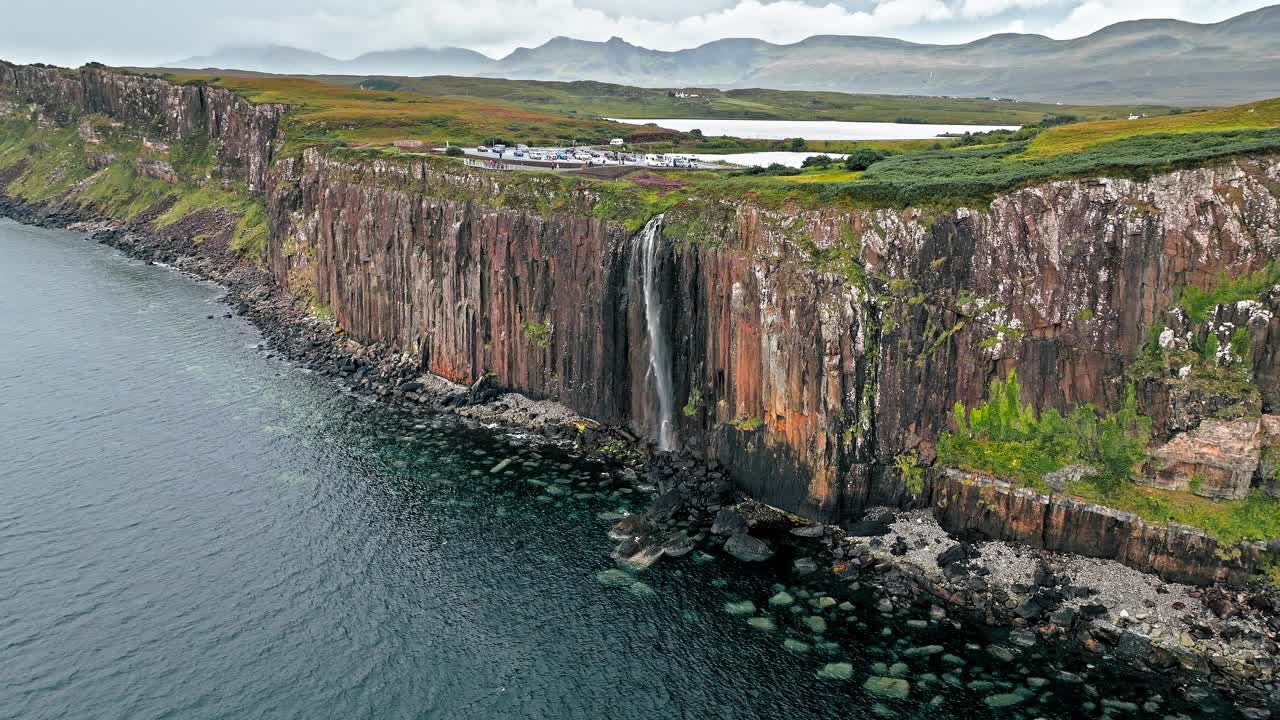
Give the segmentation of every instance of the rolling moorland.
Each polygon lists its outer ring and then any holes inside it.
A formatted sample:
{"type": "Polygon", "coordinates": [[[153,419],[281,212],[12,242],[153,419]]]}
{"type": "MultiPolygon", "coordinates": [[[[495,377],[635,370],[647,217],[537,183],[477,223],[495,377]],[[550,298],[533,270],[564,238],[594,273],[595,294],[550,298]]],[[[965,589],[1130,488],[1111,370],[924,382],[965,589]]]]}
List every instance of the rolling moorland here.
{"type": "Polygon", "coordinates": [[[710,88],[681,88],[679,92],[698,97],[680,97],[673,92],[589,81],[569,82],[519,81],[445,76],[418,78],[367,78],[352,82],[333,77],[327,81],[376,89],[386,86],[434,95],[478,98],[559,112],[626,118],[711,118],[998,125],[1033,124],[1050,115],[1069,115],[1088,120],[1126,117],[1130,114],[1161,115],[1176,111],[1175,107],[1156,105],[1114,105],[1100,106],[1013,102],[990,99],[864,95],[830,92],[809,92],[761,89],[721,90],[710,88]]]}
{"type": "Polygon", "coordinates": [[[726,39],[675,52],[646,49],[616,38],[601,43],[559,37],[535,48],[521,48],[498,61],[454,48],[441,50],[419,49],[370,54],[347,62],[292,48],[242,48],[166,63],[177,68],[234,68],[291,74],[352,75],[461,75],[540,80],[588,80],[651,87],[775,88],[789,90],[967,97],[991,96],[1043,102],[1217,106],[1258,100],[1275,95],[1275,78],[1280,75],[1280,6],[1273,6],[1207,25],[1168,20],[1142,20],[1115,24],[1082,38],[1058,41],[1039,35],[998,34],[963,45],[927,45],[880,37],[817,36],[786,46],[753,39],[726,39]]]}
{"type": "MultiPolygon", "coordinates": [[[[992,194],[1042,180],[1100,173],[1139,174],[1186,166],[1229,155],[1272,152],[1280,148],[1280,103],[1279,99],[1221,109],[1134,120],[1113,120],[1068,124],[1043,129],[1032,126],[1017,133],[997,132],[968,139],[965,146],[946,147],[943,143],[855,143],[841,149],[874,148],[881,153],[866,169],[812,168],[800,175],[756,173],[731,177],[712,172],[665,173],[679,188],[646,189],[628,182],[617,183],[620,207],[634,207],[637,215],[627,221],[631,228],[688,193],[715,191],[733,195],[748,192],[785,197],[792,194],[810,204],[844,201],[901,206],[912,204],[942,205],[987,200],[992,194]]],[[[301,79],[261,77],[185,78],[186,82],[213,82],[253,101],[287,103],[297,108],[286,120],[286,147],[295,150],[315,143],[341,146],[355,152],[395,155],[404,151],[390,146],[397,139],[408,138],[441,144],[447,140],[468,144],[496,136],[533,143],[551,140],[604,143],[610,137],[637,131],[634,126],[546,114],[459,97],[438,98],[415,93],[360,90],[301,79]]],[[[660,148],[703,149],[714,141],[675,135],[684,145],[661,144],[660,148]]]]}
{"type": "MultiPolygon", "coordinates": [[[[701,118],[995,125],[1032,125],[1050,116],[1069,115],[1082,120],[1115,119],[1136,115],[1164,115],[1184,110],[1166,105],[1064,105],[991,99],[856,94],[759,89],[721,90],[710,88],[655,89],[592,81],[563,82],[452,76],[417,77],[320,75],[309,78],[329,84],[381,91],[409,91],[437,97],[499,103],[537,112],[588,118],[701,118]]],[[[140,72],[164,73],[178,78],[191,76],[191,72],[169,68],[135,68],[140,72]]],[[[219,76],[265,77],[261,73],[222,71],[219,76]]]]}

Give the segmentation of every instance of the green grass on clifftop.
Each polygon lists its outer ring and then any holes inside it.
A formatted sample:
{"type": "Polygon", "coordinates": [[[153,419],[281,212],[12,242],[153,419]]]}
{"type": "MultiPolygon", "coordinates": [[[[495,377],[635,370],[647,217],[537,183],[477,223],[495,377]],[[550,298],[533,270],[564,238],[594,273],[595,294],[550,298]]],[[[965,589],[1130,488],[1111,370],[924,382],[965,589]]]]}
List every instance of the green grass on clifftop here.
{"type": "Polygon", "coordinates": [[[1076,483],[1070,489],[1071,493],[1080,499],[1133,513],[1153,524],[1177,523],[1198,528],[1225,544],[1230,545],[1242,541],[1266,541],[1280,537],[1280,499],[1270,497],[1259,492],[1253,492],[1246,499],[1233,501],[1219,501],[1201,497],[1189,492],[1171,491],[1128,484],[1123,485],[1109,492],[1103,492],[1097,486],[1087,483],[1076,483]]]}
{"type": "Polygon", "coordinates": [[[243,183],[232,183],[209,177],[213,166],[213,151],[202,141],[178,143],[166,150],[147,150],[139,135],[95,115],[84,120],[98,139],[93,143],[86,142],[77,127],[44,129],[25,118],[0,116],[0,177],[7,176],[10,180],[0,191],[31,203],[69,203],[93,209],[94,213],[122,223],[141,223],[161,233],[202,211],[219,213],[231,223],[226,229],[229,248],[243,256],[260,262],[266,255],[267,223],[264,200],[250,194],[243,183]],[[144,161],[165,161],[180,172],[181,179],[174,183],[139,173],[137,163],[144,161]]]}
{"type": "Polygon", "coordinates": [[[476,144],[495,137],[528,144],[567,144],[575,140],[596,143],[634,131],[636,127],[602,120],[575,118],[473,99],[430,96],[415,92],[397,92],[351,88],[307,79],[269,76],[265,77],[178,75],[173,78],[178,82],[203,81],[225,87],[252,101],[262,103],[285,103],[294,107],[285,125],[287,152],[311,144],[350,145],[383,145],[399,140],[418,140],[427,145],[476,144]]]}

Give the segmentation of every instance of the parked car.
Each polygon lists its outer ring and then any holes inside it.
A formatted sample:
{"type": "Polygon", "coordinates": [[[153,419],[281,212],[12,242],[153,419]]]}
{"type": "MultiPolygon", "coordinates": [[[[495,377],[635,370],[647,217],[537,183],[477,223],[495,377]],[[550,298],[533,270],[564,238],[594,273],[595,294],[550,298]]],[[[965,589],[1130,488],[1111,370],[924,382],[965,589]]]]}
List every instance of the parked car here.
{"type": "Polygon", "coordinates": [[[518,149],[514,151],[513,156],[516,157],[523,157],[526,155],[525,154],[522,150],[518,149]]]}
{"type": "Polygon", "coordinates": [[[555,156],[557,160],[569,160],[569,155],[563,152],[558,152],[555,156]]]}
{"type": "Polygon", "coordinates": [[[489,152],[489,148],[484,146],[479,146],[476,148],[476,152],[482,153],[486,153],[489,152]]]}

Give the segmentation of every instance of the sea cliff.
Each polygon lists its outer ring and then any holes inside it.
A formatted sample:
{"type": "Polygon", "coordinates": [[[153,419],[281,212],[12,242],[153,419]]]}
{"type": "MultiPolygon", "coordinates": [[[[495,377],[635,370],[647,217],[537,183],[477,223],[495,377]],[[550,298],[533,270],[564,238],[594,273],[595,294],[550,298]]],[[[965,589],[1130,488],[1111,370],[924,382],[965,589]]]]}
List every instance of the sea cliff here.
{"type": "Polygon", "coordinates": [[[1153,458],[1141,481],[1223,499],[1273,490],[1271,417],[1280,389],[1280,294],[1270,291],[1191,314],[1179,302],[1188,287],[1209,292],[1226,280],[1265,270],[1280,248],[1280,157],[1242,157],[1136,178],[1070,178],[1010,191],[981,207],[879,208],[695,195],[635,223],[605,212],[610,190],[597,184],[472,169],[438,158],[317,148],[285,152],[286,105],[254,104],[222,88],[88,67],[77,70],[0,64],[0,106],[14,140],[0,160],[0,191],[12,202],[189,236],[186,249],[264,268],[277,287],[335,326],[344,339],[407,357],[417,368],[465,385],[481,380],[540,399],[554,400],[589,418],[653,440],[666,419],[681,450],[724,464],[736,484],[759,500],[812,519],[849,524],[870,506],[933,507],[946,525],[1067,551],[1109,557],[1177,579],[1202,583],[1249,578],[1267,555],[1262,547],[1220,548],[1212,537],[1175,527],[1156,528],[1145,542],[1100,542],[1088,530],[1094,508],[1062,497],[996,502],[945,473],[909,478],[902,457],[927,466],[956,406],[980,403],[990,381],[1016,369],[1025,401],[1038,409],[1114,408],[1131,385],[1153,426],[1153,458]],[[1214,363],[1239,375],[1225,378],[1165,368],[1212,335],[1225,349],[1243,337],[1246,351],[1214,363]],[[652,350],[657,342],[668,366],[670,417],[663,419],[652,350]],[[1211,458],[1226,436],[1237,444],[1229,463],[1211,458]],[[653,257],[643,260],[643,224],[652,235],[653,257]]]}

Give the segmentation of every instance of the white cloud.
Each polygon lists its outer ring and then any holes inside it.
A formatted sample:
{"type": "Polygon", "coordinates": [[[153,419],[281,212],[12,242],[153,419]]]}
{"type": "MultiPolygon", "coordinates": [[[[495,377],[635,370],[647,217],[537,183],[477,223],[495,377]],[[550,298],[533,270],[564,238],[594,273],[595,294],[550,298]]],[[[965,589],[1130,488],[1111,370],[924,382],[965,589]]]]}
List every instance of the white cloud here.
{"type": "Polygon", "coordinates": [[[1145,0],[1141,3],[1130,0],[1083,0],[1075,5],[1067,17],[1046,30],[1045,34],[1058,38],[1072,38],[1086,35],[1118,22],[1145,19],[1176,19],[1199,23],[1213,23],[1273,4],[1275,0],[1145,0]]]}
{"type": "Polygon", "coordinates": [[[1079,37],[1096,31],[1108,25],[1118,22],[1148,18],[1182,18],[1188,15],[1186,3],[1179,0],[1161,0],[1153,2],[1136,3],[1131,0],[1086,0],[1075,7],[1066,18],[1046,33],[1053,37],[1066,38],[1079,37]]]}
{"type": "Polygon", "coordinates": [[[214,4],[204,0],[41,0],[37,1],[0,0],[4,22],[0,22],[0,56],[13,60],[54,62],[72,66],[92,59],[117,64],[152,64],[210,51],[217,45],[275,44],[290,45],[347,58],[366,51],[421,46],[464,45],[498,57],[518,46],[537,46],[558,35],[601,41],[616,35],[638,45],[671,51],[727,37],[752,37],[785,44],[818,34],[873,34],[934,43],[967,42],[1003,30],[1045,33],[1060,38],[1083,36],[1113,22],[1146,17],[1175,17],[1196,22],[1216,22],[1277,0],[642,0],[360,0],[220,0],[214,4]]]}
{"type": "Polygon", "coordinates": [[[460,45],[500,56],[519,46],[536,46],[555,34],[590,40],[604,40],[616,35],[643,47],[672,50],[690,47],[726,37],[753,37],[779,43],[795,42],[816,34],[883,34],[952,18],[955,12],[944,0],[880,0],[867,11],[852,11],[836,3],[814,5],[796,0],[739,0],[734,6],[669,20],[613,15],[601,9],[582,7],[572,0],[435,0],[429,3],[403,0],[377,12],[364,5],[351,11],[317,10],[295,16],[246,21],[238,19],[220,25],[217,33],[228,42],[270,42],[351,54],[371,48],[390,48],[424,45],[460,45]]]}
{"type": "Polygon", "coordinates": [[[1026,10],[1040,8],[1055,4],[1062,4],[1057,0],[964,0],[960,14],[966,18],[984,18],[1003,14],[1012,10],[1026,10]]]}

